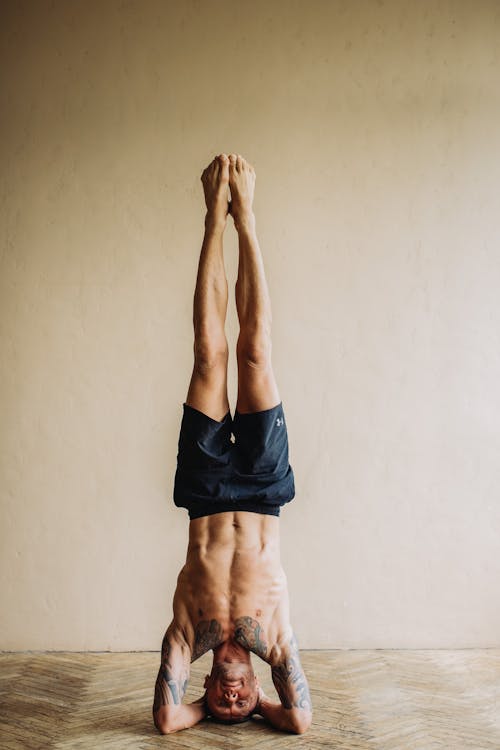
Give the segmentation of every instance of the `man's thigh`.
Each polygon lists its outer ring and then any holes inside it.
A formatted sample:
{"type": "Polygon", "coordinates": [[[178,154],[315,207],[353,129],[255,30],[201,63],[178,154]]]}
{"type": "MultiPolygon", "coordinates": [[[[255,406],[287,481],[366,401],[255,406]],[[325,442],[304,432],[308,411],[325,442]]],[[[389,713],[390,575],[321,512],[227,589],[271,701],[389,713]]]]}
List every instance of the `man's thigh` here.
{"type": "Polygon", "coordinates": [[[242,358],[238,360],[238,391],[236,409],[240,414],[257,412],[269,409],[279,404],[281,400],[271,361],[261,365],[256,365],[245,361],[242,358]]]}
{"type": "Polygon", "coordinates": [[[195,362],[186,399],[188,405],[202,412],[214,420],[221,421],[227,413],[229,406],[227,387],[227,355],[221,355],[219,359],[209,366],[200,365],[195,362]]]}

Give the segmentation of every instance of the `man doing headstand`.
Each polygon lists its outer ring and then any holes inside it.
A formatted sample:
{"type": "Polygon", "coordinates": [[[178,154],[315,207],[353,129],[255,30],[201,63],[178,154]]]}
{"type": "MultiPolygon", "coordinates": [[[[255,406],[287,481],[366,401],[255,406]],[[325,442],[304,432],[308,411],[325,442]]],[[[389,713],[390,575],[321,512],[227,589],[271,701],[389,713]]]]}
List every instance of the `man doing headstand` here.
{"type": "Polygon", "coordinates": [[[293,469],[289,463],[286,421],[271,362],[271,305],[252,207],[255,183],[255,169],[238,154],[220,155],[201,174],[207,210],[194,299],[194,366],[182,416],[174,488],[174,503],[189,510],[189,540],[186,562],[179,575],[173,601],[173,619],[163,639],[153,707],[154,724],[162,734],[190,727],[207,716],[228,723],[243,721],[256,712],[279,730],[303,733],[311,724],[312,710],[307,681],[300,663],[298,647],[290,622],[287,580],[280,561],[279,508],[295,496],[293,469]],[[239,236],[239,264],[235,291],[240,330],[237,342],[238,390],[234,419],[230,415],[227,391],[228,343],[224,332],[229,290],[224,268],[222,239],[229,212],[239,236]],[[211,649],[214,663],[204,682],[205,694],[191,704],[182,704],[192,662],[211,649]],[[252,668],[250,651],[269,664],[280,702],[271,701],[264,693],[252,668]]]}

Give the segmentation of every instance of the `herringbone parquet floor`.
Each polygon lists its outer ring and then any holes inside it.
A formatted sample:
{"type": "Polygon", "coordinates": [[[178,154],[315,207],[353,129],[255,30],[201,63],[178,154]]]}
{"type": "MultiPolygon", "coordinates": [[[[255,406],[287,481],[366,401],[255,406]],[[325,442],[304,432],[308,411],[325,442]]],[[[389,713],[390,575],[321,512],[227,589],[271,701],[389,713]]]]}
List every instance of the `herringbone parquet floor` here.
{"type": "MultiPolygon", "coordinates": [[[[388,650],[316,651],[302,652],[302,662],[309,679],[314,706],[314,723],[306,735],[296,736],[278,733],[258,719],[239,725],[225,726],[205,721],[191,729],[164,738],[157,733],[150,718],[153,688],[160,654],[144,653],[45,653],[0,654],[0,750],[78,750],[171,748],[175,750],[238,750],[242,748],[272,749],[291,748],[354,750],[464,750],[500,750],[500,649],[462,650],[388,650]]],[[[207,654],[193,665],[187,699],[192,700],[200,695],[203,676],[210,670],[211,656],[207,654]]],[[[274,695],[266,665],[255,658],[254,664],[267,694],[274,695]]]]}

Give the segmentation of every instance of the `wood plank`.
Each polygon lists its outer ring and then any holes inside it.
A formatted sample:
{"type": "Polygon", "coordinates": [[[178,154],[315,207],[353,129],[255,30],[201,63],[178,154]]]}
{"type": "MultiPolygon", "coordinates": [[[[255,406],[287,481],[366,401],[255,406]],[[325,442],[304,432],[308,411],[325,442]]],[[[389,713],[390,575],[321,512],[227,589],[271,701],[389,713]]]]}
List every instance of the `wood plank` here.
{"type": "MultiPolygon", "coordinates": [[[[314,710],[313,726],[304,736],[294,736],[277,732],[258,717],[240,725],[226,726],[207,720],[192,728],[168,737],[168,747],[174,750],[237,750],[257,747],[261,750],[279,750],[290,747],[307,749],[334,748],[338,750],[467,750],[500,750],[500,649],[466,649],[462,650],[392,650],[302,651],[301,659],[310,684],[314,710]]],[[[158,734],[152,722],[151,710],[154,683],[159,663],[159,653],[50,653],[0,654],[0,747],[5,750],[113,750],[165,748],[165,738],[158,734]]],[[[202,683],[211,666],[211,655],[207,654],[193,664],[186,700],[193,700],[203,692],[202,683]]],[[[254,667],[266,692],[275,695],[269,670],[263,662],[253,657],[254,667]]]]}

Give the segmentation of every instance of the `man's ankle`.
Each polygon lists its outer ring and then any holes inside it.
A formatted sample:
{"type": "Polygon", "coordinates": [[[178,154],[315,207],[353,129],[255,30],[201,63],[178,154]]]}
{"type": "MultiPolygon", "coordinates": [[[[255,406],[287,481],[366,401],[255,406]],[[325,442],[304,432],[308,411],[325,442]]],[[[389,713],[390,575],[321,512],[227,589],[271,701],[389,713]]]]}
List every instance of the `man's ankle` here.
{"type": "Polygon", "coordinates": [[[256,222],[254,213],[251,211],[233,217],[236,230],[237,230],[238,234],[243,233],[255,232],[256,222]]]}

